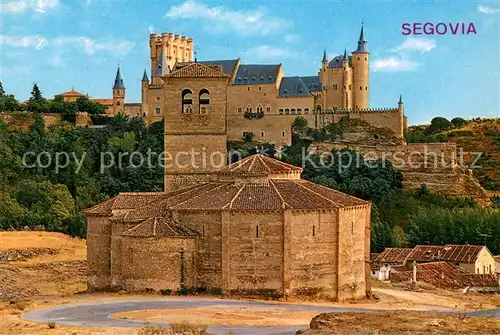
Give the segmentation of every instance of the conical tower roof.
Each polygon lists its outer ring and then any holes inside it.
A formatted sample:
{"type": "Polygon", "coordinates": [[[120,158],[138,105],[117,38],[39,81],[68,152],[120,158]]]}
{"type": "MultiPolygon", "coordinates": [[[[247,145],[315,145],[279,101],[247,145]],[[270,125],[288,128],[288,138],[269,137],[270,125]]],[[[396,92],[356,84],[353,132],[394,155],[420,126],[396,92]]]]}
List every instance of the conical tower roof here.
{"type": "Polygon", "coordinates": [[[118,67],[116,75],[114,84],[113,89],[125,89],[125,88],[122,77],[121,76],[120,68],[118,67]]]}

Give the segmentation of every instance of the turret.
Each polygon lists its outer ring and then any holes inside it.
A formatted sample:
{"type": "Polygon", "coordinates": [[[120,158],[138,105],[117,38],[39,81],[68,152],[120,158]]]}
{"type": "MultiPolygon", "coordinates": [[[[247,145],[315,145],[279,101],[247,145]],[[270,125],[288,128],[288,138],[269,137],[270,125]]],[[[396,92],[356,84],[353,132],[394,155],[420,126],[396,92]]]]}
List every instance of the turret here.
{"type": "Polygon", "coordinates": [[[123,80],[121,76],[120,68],[118,66],[117,72],[115,78],[113,89],[113,115],[117,114],[124,109],[125,91],[126,91],[123,80]]]}
{"type": "Polygon", "coordinates": [[[342,58],[343,63],[343,67],[345,68],[348,67],[349,63],[349,59],[348,58],[346,48],[344,51],[343,60],[342,58]]]}
{"type": "Polygon", "coordinates": [[[325,48],[322,60],[322,69],[326,69],[328,66],[328,62],[326,50],[325,48]]]}
{"type": "Polygon", "coordinates": [[[404,114],[404,104],[402,99],[402,95],[401,94],[399,99],[398,106],[398,120],[400,124],[400,126],[398,126],[398,135],[401,137],[405,136],[404,135],[407,131],[407,119],[404,114]]]}
{"type": "Polygon", "coordinates": [[[144,117],[148,116],[146,114],[148,110],[147,99],[147,94],[149,87],[149,80],[146,69],[145,68],[141,82],[141,89],[142,87],[141,94],[141,98],[142,116],[144,117]]]}
{"type": "Polygon", "coordinates": [[[352,54],[353,82],[353,91],[354,108],[363,109],[369,108],[369,53],[367,49],[367,42],[364,35],[364,28],[362,25],[357,49],[352,54]]]}

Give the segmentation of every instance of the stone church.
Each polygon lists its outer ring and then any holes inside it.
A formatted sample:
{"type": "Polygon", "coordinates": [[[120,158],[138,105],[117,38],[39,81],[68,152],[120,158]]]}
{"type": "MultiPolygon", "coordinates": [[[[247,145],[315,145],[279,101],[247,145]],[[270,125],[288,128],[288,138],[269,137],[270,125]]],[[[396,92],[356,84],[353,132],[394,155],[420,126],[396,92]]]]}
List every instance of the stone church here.
{"type": "Polygon", "coordinates": [[[302,169],[261,154],[254,155],[228,165],[226,147],[228,136],[227,110],[228,84],[230,78],[219,64],[208,65],[190,61],[162,77],[166,99],[172,103],[165,105],[165,151],[173,162],[165,164],[165,191],[160,193],[123,193],[86,211],[88,222],[88,290],[115,288],[129,290],[155,290],[202,286],[230,292],[239,291],[275,291],[290,295],[308,292],[321,293],[338,300],[364,297],[368,291],[370,235],[370,203],[334,190],[300,179],[302,169]]]}

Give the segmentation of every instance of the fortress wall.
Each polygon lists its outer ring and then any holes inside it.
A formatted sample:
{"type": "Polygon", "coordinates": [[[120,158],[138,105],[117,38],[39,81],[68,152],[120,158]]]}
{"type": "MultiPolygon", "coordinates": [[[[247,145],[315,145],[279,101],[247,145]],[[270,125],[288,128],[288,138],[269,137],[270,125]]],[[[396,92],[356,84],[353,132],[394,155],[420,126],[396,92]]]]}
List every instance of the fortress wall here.
{"type": "MultiPolygon", "coordinates": [[[[12,113],[0,113],[0,117],[5,123],[10,131],[27,132],[29,128],[33,123],[35,119],[34,113],[28,112],[14,112],[12,113]]],[[[49,127],[62,119],[61,114],[51,113],[43,113],[42,116],[44,120],[45,124],[45,129],[49,127]]],[[[90,116],[86,113],[77,113],[76,118],[75,125],[80,126],[86,126],[91,123],[90,116]]]]}
{"type": "Polygon", "coordinates": [[[122,268],[120,274],[121,286],[129,291],[142,290],[148,288],[156,290],[167,289],[176,290],[181,287],[181,280],[184,280],[183,284],[187,287],[191,287],[195,286],[196,242],[195,238],[183,238],[177,237],[173,238],[163,237],[139,237],[121,236],[122,242],[122,252],[113,255],[114,257],[121,258],[122,268]],[[181,269],[184,275],[181,278],[181,269]]]}
{"type": "Polygon", "coordinates": [[[277,107],[277,98],[278,92],[274,83],[269,84],[233,85],[227,85],[227,116],[242,115],[245,113],[248,104],[252,105],[252,112],[256,113],[258,104],[262,105],[264,113],[266,113],[266,107],[270,105],[272,114],[278,114],[277,107]],[[238,108],[241,108],[241,112],[238,112],[238,108]]]}
{"type": "Polygon", "coordinates": [[[278,97],[276,100],[276,108],[273,112],[273,114],[279,114],[279,109],[296,109],[300,108],[304,114],[304,109],[307,108],[309,109],[309,113],[312,114],[314,110],[314,96],[310,96],[300,97],[278,97]]]}
{"type": "Polygon", "coordinates": [[[271,289],[281,291],[283,280],[283,218],[282,213],[231,212],[229,216],[228,228],[229,250],[229,278],[230,288],[245,290],[256,290],[271,289]]]}
{"type": "Polygon", "coordinates": [[[313,294],[322,292],[335,299],[337,298],[337,265],[338,255],[338,222],[337,213],[333,211],[329,212],[293,212],[285,211],[285,231],[289,227],[288,239],[284,241],[289,243],[289,248],[287,251],[289,262],[286,262],[285,289],[292,293],[305,294],[313,294]]]}
{"type": "Polygon", "coordinates": [[[87,232],[87,247],[88,287],[89,291],[99,290],[108,288],[110,286],[111,266],[111,223],[108,217],[88,217],[87,232]]]}
{"type": "Polygon", "coordinates": [[[247,119],[242,115],[228,115],[228,132],[229,140],[241,141],[244,132],[253,132],[255,141],[274,143],[278,145],[287,145],[291,144],[291,126],[295,119],[299,115],[267,115],[264,112],[264,117],[257,119],[247,119]],[[264,136],[262,136],[262,131],[264,132],[264,136]]]}
{"type": "Polygon", "coordinates": [[[188,213],[180,212],[174,216],[187,227],[199,233],[197,241],[196,269],[197,275],[195,286],[205,286],[213,288],[222,288],[222,246],[221,223],[221,214],[210,212],[188,213]]]}
{"type": "Polygon", "coordinates": [[[338,273],[338,300],[357,298],[363,298],[366,294],[366,288],[365,259],[367,255],[365,248],[366,242],[366,229],[367,221],[370,220],[370,207],[357,206],[359,207],[353,207],[343,208],[339,210],[338,246],[339,250],[338,273]]]}

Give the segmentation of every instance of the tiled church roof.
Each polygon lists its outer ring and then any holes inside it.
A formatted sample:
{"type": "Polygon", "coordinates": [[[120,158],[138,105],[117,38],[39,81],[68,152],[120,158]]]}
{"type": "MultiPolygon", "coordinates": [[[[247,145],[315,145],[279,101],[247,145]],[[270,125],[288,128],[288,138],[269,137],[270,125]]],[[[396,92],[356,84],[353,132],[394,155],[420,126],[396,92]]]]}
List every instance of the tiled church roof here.
{"type": "Polygon", "coordinates": [[[144,221],[122,233],[122,235],[128,236],[141,237],[194,237],[198,236],[198,234],[180,223],[170,218],[162,217],[152,217],[144,221]]]}
{"type": "Polygon", "coordinates": [[[255,173],[259,174],[263,172],[276,174],[277,173],[302,172],[302,168],[274,159],[266,155],[260,154],[256,154],[229,165],[227,170],[232,173],[255,173]]]}
{"type": "Polygon", "coordinates": [[[257,154],[235,163],[229,165],[226,173],[236,176],[232,179],[205,183],[167,193],[122,193],[114,198],[87,210],[86,214],[90,216],[111,215],[113,210],[124,209],[133,209],[120,218],[126,221],[140,221],[155,217],[165,217],[170,210],[199,210],[210,211],[233,210],[239,211],[248,210],[280,211],[284,209],[297,210],[325,210],[368,205],[368,202],[335,190],[298,178],[294,173],[300,174],[301,168],[280,161],[261,154],[257,154]],[[256,181],[254,175],[262,179],[256,181]],[[268,174],[269,178],[261,178],[268,174]]]}

